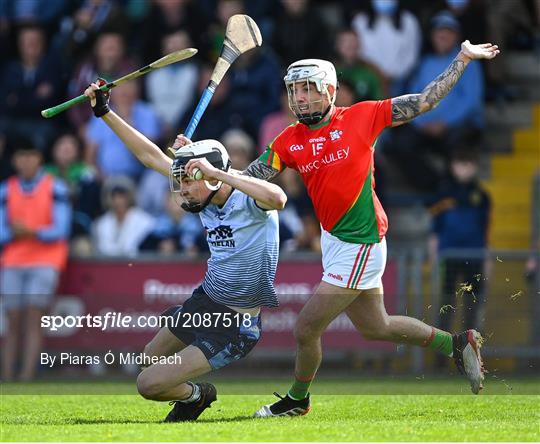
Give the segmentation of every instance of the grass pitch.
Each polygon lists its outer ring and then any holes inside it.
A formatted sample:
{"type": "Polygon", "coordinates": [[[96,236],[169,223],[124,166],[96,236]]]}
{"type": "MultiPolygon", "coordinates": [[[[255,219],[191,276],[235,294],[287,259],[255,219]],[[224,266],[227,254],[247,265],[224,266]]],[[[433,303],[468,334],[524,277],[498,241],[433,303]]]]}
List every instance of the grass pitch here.
{"type": "Polygon", "coordinates": [[[250,416],[258,407],[275,399],[270,392],[276,390],[286,393],[288,380],[244,381],[215,380],[218,390],[218,401],[195,422],[179,424],[160,423],[170,408],[167,404],[147,401],[134,394],[134,385],[125,383],[49,384],[12,384],[3,386],[0,404],[1,441],[538,441],[540,437],[539,380],[489,381],[484,394],[477,396],[469,394],[466,381],[457,378],[450,381],[400,380],[386,378],[374,380],[317,380],[313,389],[312,410],[307,416],[292,418],[254,419],[250,416]]]}

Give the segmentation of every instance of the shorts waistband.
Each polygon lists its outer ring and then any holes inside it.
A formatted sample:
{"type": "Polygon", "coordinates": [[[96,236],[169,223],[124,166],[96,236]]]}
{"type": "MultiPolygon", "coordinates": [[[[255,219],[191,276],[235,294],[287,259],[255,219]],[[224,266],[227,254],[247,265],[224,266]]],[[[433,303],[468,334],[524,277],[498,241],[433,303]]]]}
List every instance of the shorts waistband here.
{"type": "Polygon", "coordinates": [[[193,294],[203,295],[210,299],[214,304],[220,305],[236,312],[244,314],[248,314],[253,317],[259,316],[261,309],[260,307],[246,308],[239,307],[222,304],[213,300],[211,296],[206,293],[201,285],[195,289],[193,294]]]}

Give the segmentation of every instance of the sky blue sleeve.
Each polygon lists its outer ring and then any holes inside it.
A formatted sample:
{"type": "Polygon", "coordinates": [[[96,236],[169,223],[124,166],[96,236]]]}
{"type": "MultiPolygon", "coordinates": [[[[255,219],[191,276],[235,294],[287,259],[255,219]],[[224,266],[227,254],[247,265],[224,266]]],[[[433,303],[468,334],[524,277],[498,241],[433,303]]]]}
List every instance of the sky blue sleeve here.
{"type": "Polygon", "coordinates": [[[250,196],[242,192],[244,199],[244,203],[245,207],[249,212],[255,219],[264,220],[268,218],[272,210],[268,210],[264,209],[257,205],[256,201],[250,196]]]}
{"type": "Polygon", "coordinates": [[[10,227],[8,223],[7,210],[7,182],[0,183],[0,245],[3,245],[7,243],[12,240],[12,233],[10,227]]]}
{"type": "Polygon", "coordinates": [[[53,223],[48,227],[38,230],[36,233],[37,238],[44,242],[52,242],[60,240],[68,240],[70,233],[72,212],[68,188],[63,181],[55,178],[53,188],[54,199],[53,210],[53,223]]]}

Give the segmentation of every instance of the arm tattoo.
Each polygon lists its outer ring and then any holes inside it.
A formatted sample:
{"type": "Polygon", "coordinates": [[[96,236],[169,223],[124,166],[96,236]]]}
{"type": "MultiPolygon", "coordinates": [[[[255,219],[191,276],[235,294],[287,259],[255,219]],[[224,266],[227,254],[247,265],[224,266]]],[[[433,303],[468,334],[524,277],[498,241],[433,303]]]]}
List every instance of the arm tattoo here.
{"type": "Polygon", "coordinates": [[[393,122],[406,122],[423,113],[437,106],[440,101],[445,97],[456,84],[466,68],[465,62],[456,58],[445,71],[425,87],[421,94],[413,94],[397,97],[392,100],[392,110],[393,122]]]}
{"type": "Polygon", "coordinates": [[[464,62],[456,58],[446,70],[436,78],[436,79],[426,86],[421,95],[427,103],[433,107],[448,94],[458,81],[464,71],[466,66],[464,62]]]}
{"type": "Polygon", "coordinates": [[[410,94],[408,95],[400,96],[392,99],[392,118],[393,122],[407,122],[415,117],[420,114],[419,97],[421,96],[418,94],[410,94]]]}
{"type": "Polygon", "coordinates": [[[281,173],[277,170],[265,164],[258,159],[255,159],[241,174],[248,176],[254,177],[259,179],[268,181],[276,177],[281,173]]]}

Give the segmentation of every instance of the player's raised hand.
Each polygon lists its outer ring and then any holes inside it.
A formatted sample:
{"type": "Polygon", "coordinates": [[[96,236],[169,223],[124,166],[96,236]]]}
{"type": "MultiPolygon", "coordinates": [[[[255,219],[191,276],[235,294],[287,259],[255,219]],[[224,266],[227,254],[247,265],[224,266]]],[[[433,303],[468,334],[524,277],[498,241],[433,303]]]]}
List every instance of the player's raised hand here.
{"type": "Polygon", "coordinates": [[[216,174],[219,174],[220,170],[209,163],[207,159],[203,158],[199,158],[195,159],[192,159],[187,163],[185,168],[188,175],[196,180],[219,180],[216,176],[216,174]]]}
{"type": "Polygon", "coordinates": [[[461,53],[472,60],[477,59],[492,59],[497,56],[500,52],[497,45],[494,45],[490,43],[478,44],[477,45],[471,44],[469,40],[465,40],[461,45],[461,53]]]}
{"type": "Polygon", "coordinates": [[[104,92],[98,88],[106,84],[105,80],[101,78],[97,78],[96,82],[90,84],[84,92],[84,96],[85,95],[90,98],[90,103],[95,116],[97,117],[101,117],[106,114],[110,111],[109,104],[110,95],[110,91],[104,92]]]}
{"type": "Polygon", "coordinates": [[[189,144],[193,143],[192,140],[191,140],[182,134],[178,134],[172,147],[175,150],[189,144]]]}

